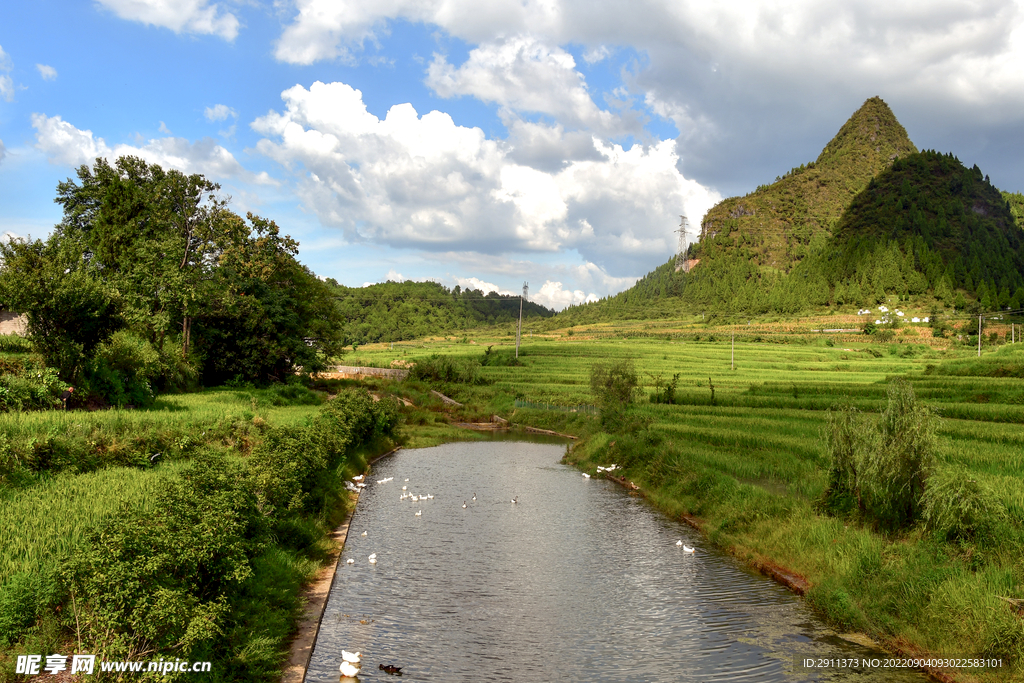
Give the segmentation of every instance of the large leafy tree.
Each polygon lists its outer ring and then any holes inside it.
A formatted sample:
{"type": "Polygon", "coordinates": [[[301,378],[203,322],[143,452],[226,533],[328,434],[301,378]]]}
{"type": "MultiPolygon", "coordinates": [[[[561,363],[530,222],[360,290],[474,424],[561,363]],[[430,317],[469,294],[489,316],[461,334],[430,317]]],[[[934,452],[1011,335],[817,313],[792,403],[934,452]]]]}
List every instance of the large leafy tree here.
{"type": "Polygon", "coordinates": [[[230,228],[224,223],[226,201],[216,195],[220,187],[198,174],[188,175],[175,170],[167,171],[138,157],[121,157],[112,164],[99,158],[91,169],[84,164],[77,171],[77,181],[71,179],[59,184],[56,202],[64,207],[64,217],[56,233],[79,240],[86,248],[86,257],[102,268],[104,280],[121,296],[123,315],[130,326],[161,350],[169,330],[181,328],[184,355],[188,354],[193,318],[204,310],[204,284],[211,279],[216,258],[230,240],[230,228]]]}
{"type": "Polygon", "coordinates": [[[283,380],[287,374],[298,368],[308,372],[322,369],[328,357],[341,351],[341,320],[328,287],[295,259],[299,244],[289,236],[281,234],[275,222],[249,213],[245,220],[231,213],[226,220],[232,240],[219,256],[214,285],[216,296],[208,313],[197,323],[208,382],[219,382],[236,378],[251,381],[283,380]]]}
{"type": "Polygon", "coordinates": [[[47,364],[57,369],[66,381],[76,381],[83,371],[86,359],[100,343],[123,324],[118,315],[118,300],[116,294],[106,287],[98,275],[96,266],[82,257],[81,245],[72,239],[55,236],[46,242],[18,240],[0,244],[0,307],[26,314],[35,347],[43,356],[47,364]]]}
{"type": "Polygon", "coordinates": [[[203,361],[205,378],[218,381],[239,377],[253,381],[283,379],[298,368],[311,371],[321,368],[329,356],[340,350],[341,319],[327,285],[296,260],[299,243],[281,232],[275,222],[249,214],[245,220],[228,210],[216,184],[197,174],[189,175],[132,157],[122,157],[111,163],[102,159],[76,170],[76,178],[60,183],[56,200],[64,209],[63,218],[47,241],[0,243],[0,307],[26,313],[35,343],[65,379],[106,373],[119,372],[117,364],[104,363],[105,343],[116,330],[125,329],[138,343],[121,334],[121,343],[154,356],[165,374],[194,358],[203,361]],[[181,359],[172,361],[180,343],[181,359]]]}

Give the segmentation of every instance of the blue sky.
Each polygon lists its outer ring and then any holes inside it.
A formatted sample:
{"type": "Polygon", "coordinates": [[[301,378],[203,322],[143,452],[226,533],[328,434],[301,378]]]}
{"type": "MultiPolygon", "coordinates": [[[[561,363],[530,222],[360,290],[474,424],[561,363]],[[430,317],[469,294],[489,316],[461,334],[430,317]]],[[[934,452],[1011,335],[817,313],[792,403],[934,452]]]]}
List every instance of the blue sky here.
{"type": "Polygon", "coordinates": [[[1002,190],[1024,191],[1024,167],[1018,162],[1024,135],[1024,14],[1017,1],[947,0],[926,4],[852,0],[843,7],[817,0],[784,3],[736,2],[720,6],[665,0],[634,2],[407,0],[293,0],[289,1],[115,0],[71,3],[45,0],[0,8],[0,235],[43,237],[61,217],[53,200],[56,184],[97,156],[140,155],[155,163],[209,176],[232,198],[232,208],[270,217],[301,242],[300,258],[318,273],[349,285],[410,277],[512,292],[529,280],[533,299],[556,308],[620,291],[673,254],[680,213],[697,226],[704,212],[723,197],[743,193],[816,156],[853,110],[876,94],[888,102],[918,147],[953,152],[969,165],[977,163],[1002,190]]]}

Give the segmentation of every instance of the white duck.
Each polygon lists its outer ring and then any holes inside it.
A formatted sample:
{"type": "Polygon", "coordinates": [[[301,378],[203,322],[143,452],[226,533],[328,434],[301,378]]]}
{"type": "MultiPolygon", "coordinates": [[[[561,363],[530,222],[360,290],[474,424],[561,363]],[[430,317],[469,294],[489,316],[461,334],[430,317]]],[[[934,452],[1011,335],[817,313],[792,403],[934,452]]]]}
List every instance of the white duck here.
{"type": "Polygon", "coordinates": [[[343,677],[356,677],[359,672],[359,668],[356,666],[346,661],[343,661],[340,666],[340,671],[343,677]]]}
{"type": "Polygon", "coordinates": [[[377,555],[378,554],[374,553],[370,555],[368,559],[371,564],[376,564],[377,562],[377,555]]]}
{"type": "Polygon", "coordinates": [[[355,664],[361,663],[361,652],[356,652],[354,653],[342,650],[342,657],[343,661],[355,664]]]}
{"type": "Polygon", "coordinates": [[[591,475],[587,473],[582,473],[583,478],[589,479],[590,477],[591,479],[591,475]]]}
{"type": "Polygon", "coordinates": [[[695,548],[684,545],[683,546],[683,551],[686,553],[693,553],[695,552],[695,548]]]}
{"type": "Polygon", "coordinates": [[[675,545],[678,547],[679,546],[683,546],[684,544],[682,540],[678,540],[675,545]]]}
{"type": "Polygon", "coordinates": [[[415,514],[415,516],[421,516],[422,510],[418,510],[415,514]]]}

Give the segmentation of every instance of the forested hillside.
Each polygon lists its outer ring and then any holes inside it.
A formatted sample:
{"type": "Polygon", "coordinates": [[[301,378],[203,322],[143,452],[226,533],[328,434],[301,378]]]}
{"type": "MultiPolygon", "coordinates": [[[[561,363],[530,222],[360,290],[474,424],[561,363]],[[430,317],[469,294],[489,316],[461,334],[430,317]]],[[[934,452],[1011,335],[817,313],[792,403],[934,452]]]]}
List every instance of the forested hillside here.
{"type": "Polygon", "coordinates": [[[698,260],[689,273],[676,272],[673,259],[645,275],[631,289],[591,306],[576,307],[565,314],[583,320],[628,314],[633,309],[645,309],[654,314],[664,311],[789,314],[829,306],[871,306],[891,296],[932,295],[948,306],[961,308],[971,301],[986,310],[1024,305],[1024,195],[999,192],[976,166],[970,170],[951,154],[919,153],[885,103],[872,97],[850,119],[815,161],[746,196],[728,199],[711,209],[703,221],[700,242],[690,246],[688,256],[698,260]]]}
{"type": "Polygon", "coordinates": [[[871,178],[887,168],[897,159],[918,152],[903,127],[883,100],[875,97],[866,101],[824,148],[817,160],[793,169],[769,185],[762,185],[746,196],[726,199],[711,209],[701,223],[701,241],[691,248],[692,257],[705,258],[705,242],[726,230],[738,233],[737,247],[743,247],[756,266],[770,267],[787,272],[808,253],[813,238],[834,228],[854,197],[866,187],[871,178]]]}
{"type": "Polygon", "coordinates": [[[985,309],[1019,307],[1024,294],[1024,235],[1011,212],[1011,206],[976,165],[968,170],[953,155],[928,151],[898,160],[869,184],[868,188],[857,196],[842,218],[832,242],[816,266],[835,290],[833,297],[841,301],[877,300],[887,292],[913,296],[930,291],[949,305],[954,305],[954,291],[960,289],[975,297],[985,309]]]}
{"type": "MultiPolygon", "coordinates": [[[[521,297],[469,289],[464,290],[458,286],[451,290],[435,282],[388,282],[360,288],[349,288],[330,281],[333,287],[337,310],[342,318],[341,332],[345,345],[408,340],[426,336],[450,334],[481,324],[493,324],[518,320],[521,297]]],[[[523,305],[523,318],[554,316],[554,311],[533,302],[525,301],[523,305]]]]}

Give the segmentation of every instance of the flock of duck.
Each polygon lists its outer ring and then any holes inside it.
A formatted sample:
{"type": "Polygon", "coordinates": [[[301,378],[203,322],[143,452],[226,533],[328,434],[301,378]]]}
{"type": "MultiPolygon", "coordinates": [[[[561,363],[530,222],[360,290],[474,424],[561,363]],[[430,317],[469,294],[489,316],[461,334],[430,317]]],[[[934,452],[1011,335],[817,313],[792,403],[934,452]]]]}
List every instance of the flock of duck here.
{"type": "MultiPolygon", "coordinates": [[[[352,653],[342,649],[342,662],[340,666],[340,671],[343,677],[354,678],[360,673],[361,664],[361,652],[356,652],[352,653]]],[[[379,664],[378,669],[382,670],[391,675],[402,676],[401,667],[392,665],[379,664]]]]}
{"type": "MultiPolygon", "coordinates": [[[[354,678],[359,672],[361,664],[361,652],[352,653],[342,649],[342,662],[340,666],[340,670],[343,677],[354,678]]],[[[433,500],[434,494],[415,494],[408,490],[408,477],[403,486],[399,500],[415,502],[433,500]]],[[[363,483],[364,475],[353,477],[353,482],[346,482],[346,488],[355,492],[361,491],[367,485],[363,483]]],[[[401,667],[390,665],[380,664],[378,668],[389,674],[402,676],[401,667]]],[[[682,548],[683,552],[689,554],[695,553],[696,548],[686,545],[680,538],[675,545],[682,548]]],[[[620,468],[617,464],[606,466],[597,466],[598,473],[612,472],[620,468]]],[[[377,562],[377,552],[368,555],[368,562],[374,566],[377,562]]],[[[379,484],[385,484],[393,481],[394,477],[388,477],[375,482],[379,484]]],[[[518,504],[518,495],[510,499],[511,504],[518,504]]],[[[352,558],[348,558],[345,563],[352,565],[356,561],[352,558]]],[[[418,509],[415,513],[415,517],[420,517],[423,509],[418,509]]],[[[469,501],[464,500],[462,508],[467,510],[469,501]]],[[[587,473],[582,473],[583,478],[590,479],[591,475],[587,473]]],[[[366,537],[369,532],[363,531],[360,536],[366,537]]],[[[476,501],[478,496],[474,493],[471,500],[476,501]]]]}

